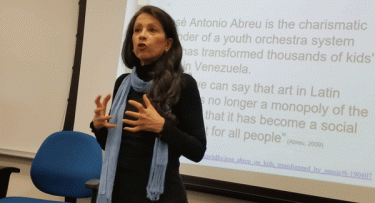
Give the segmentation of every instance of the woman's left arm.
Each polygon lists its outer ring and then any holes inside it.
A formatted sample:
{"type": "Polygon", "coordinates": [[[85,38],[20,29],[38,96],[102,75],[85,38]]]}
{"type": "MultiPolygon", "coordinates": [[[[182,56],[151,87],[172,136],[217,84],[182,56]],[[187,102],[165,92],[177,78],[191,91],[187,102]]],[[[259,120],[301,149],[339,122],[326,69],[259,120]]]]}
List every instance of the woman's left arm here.
{"type": "Polygon", "coordinates": [[[172,110],[176,116],[178,120],[178,125],[173,125],[171,121],[165,120],[165,122],[162,130],[160,133],[161,140],[162,140],[168,143],[169,147],[178,152],[182,155],[189,159],[193,161],[198,162],[202,159],[206,150],[206,139],[201,100],[197,84],[194,78],[190,75],[184,74],[185,84],[182,90],[179,102],[174,106],[172,110]]]}

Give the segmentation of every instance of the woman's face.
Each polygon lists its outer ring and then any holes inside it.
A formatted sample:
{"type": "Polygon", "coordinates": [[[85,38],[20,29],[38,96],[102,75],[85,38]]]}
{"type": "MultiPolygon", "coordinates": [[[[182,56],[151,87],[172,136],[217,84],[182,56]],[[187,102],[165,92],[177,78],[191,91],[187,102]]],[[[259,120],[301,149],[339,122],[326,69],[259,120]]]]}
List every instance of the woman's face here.
{"type": "Polygon", "coordinates": [[[169,50],[173,42],[172,38],[166,39],[165,33],[161,24],[156,18],[151,15],[147,13],[141,13],[136,19],[135,24],[133,30],[133,34],[132,38],[134,54],[140,59],[141,65],[146,65],[151,63],[157,60],[161,56],[162,56],[164,52],[169,50]]]}

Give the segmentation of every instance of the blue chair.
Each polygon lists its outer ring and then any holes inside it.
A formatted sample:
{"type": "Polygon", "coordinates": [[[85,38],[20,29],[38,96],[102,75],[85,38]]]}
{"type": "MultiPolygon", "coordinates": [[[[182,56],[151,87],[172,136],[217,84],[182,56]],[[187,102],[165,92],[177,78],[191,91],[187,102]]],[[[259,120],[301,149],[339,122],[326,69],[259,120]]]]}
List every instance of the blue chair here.
{"type": "MultiPolygon", "coordinates": [[[[44,141],[36,154],[32,164],[30,173],[32,181],[39,190],[48,194],[65,197],[65,202],[76,202],[76,198],[87,198],[92,196],[92,190],[85,185],[85,183],[93,179],[99,179],[100,177],[102,162],[102,149],[94,137],[84,133],[73,131],[60,131],[52,134],[44,141]]],[[[28,198],[24,197],[5,197],[0,199],[0,203],[17,203],[21,202],[44,203],[55,203],[58,201],[52,201],[28,198]]]]}

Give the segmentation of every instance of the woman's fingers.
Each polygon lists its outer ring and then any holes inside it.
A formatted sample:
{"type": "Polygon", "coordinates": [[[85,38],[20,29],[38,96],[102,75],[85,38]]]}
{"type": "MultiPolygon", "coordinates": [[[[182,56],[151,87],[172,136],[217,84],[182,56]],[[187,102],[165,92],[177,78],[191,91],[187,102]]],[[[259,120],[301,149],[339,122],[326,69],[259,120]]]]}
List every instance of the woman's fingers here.
{"type": "Polygon", "coordinates": [[[126,127],[123,129],[131,132],[137,132],[141,130],[138,126],[134,127],[126,127]]]}
{"type": "Polygon", "coordinates": [[[139,119],[141,116],[141,114],[136,112],[130,111],[126,111],[125,114],[132,117],[139,119]]]}
{"type": "Polygon", "coordinates": [[[145,93],[143,96],[143,98],[146,108],[140,103],[136,101],[132,100],[130,100],[127,102],[137,108],[139,112],[146,110],[144,109],[152,108],[152,109],[154,108],[150,101],[146,95],[145,93]]]}
{"type": "Polygon", "coordinates": [[[103,100],[103,106],[106,107],[109,100],[110,100],[111,96],[109,93],[103,100]]]}
{"type": "Polygon", "coordinates": [[[95,104],[97,105],[97,109],[98,108],[106,107],[109,100],[110,100],[111,96],[109,93],[103,100],[103,103],[100,102],[101,98],[101,94],[100,96],[99,94],[95,100],[95,104]]]}
{"type": "Polygon", "coordinates": [[[146,108],[153,107],[150,101],[146,95],[145,93],[143,96],[143,98],[146,108]]]}
{"type": "Polygon", "coordinates": [[[138,120],[135,120],[123,119],[123,123],[135,126],[139,124],[138,120]]]}
{"type": "Polygon", "coordinates": [[[138,120],[134,120],[124,119],[123,122],[130,125],[135,126],[133,127],[127,127],[123,129],[128,130],[133,132],[142,131],[146,131],[155,132],[157,133],[161,131],[165,121],[163,117],[159,114],[153,106],[149,99],[147,97],[145,93],[143,96],[143,101],[144,99],[145,106],[138,102],[133,100],[129,100],[128,103],[138,109],[138,112],[128,111],[125,112],[125,114],[134,118],[138,120]]]}
{"type": "Polygon", "coordinates": [[[115,124],[111,124],[107,122],[107,123],[104,124],[104,127],[111,128],[115,128],[118,126],[115,124]]]}
{"type": "Polygon", "coordinates": [[[105,113],[107,104],[111,97],[111,96],[109,93],[103,100],[102,104],[100,100],[101,99],[101,95],[100,95],[95,99],[95,103],[97,107],[94,111],[96,113],[94,114],[100,115],[104,115],[105,113]]]}
{"type": "Polygon", "coordinates": [[[139,124],[139,120],[135,120],[123,119],[123,123],[126,124],[134,126],[135,127],[125,127],[122,129],[133,132],[137,132],[141,130],[146,130],[142,128],[139,124]]]}
{"type": "Polygon", "coordinates": [[[128,103],[137,108],[139,112],[143,112],[144,110],[144,106],[140,103],[133,100],[129,100],[128,103]]]}
{"type": "Polygon", "coordinates": [[[108,120],[112,118],[112,116],[108,115],[109,116],[105,116],[106,111],[106,107],[111,97],[111,96],[109,93],[105,98],[104,96],[103,102],[99,101],[101,100],[101,95],[98,95],[96,99],[95,98],[95,103],[97,107],[94,111],[95,115],[93,120],[94,124],[94,127],[98,129],[103,128],[101,127],[113,128],[117,127],[117,125],[108,123],[108,120]]]}
{"type": "Polygon", "coordinates": [[[100,98],[101,100],[101,95],[98,95],[96,99],[95,98],[95,103],[97,106],[97,108],[100,108],[101,107],[100,98]]]}
{"type": "Polygon", "coordinates": [[[99,114],[100,116],[103,110],[103,108],[96,108],[94,111],[95,114],[99,116],[99,114]]]}
{"type": "Polygon", "coordinates": [[[98,120],[103,121],[104,121],[108,120],[112,118],[112,116],[102,116],[98,118],[98,120]]]}

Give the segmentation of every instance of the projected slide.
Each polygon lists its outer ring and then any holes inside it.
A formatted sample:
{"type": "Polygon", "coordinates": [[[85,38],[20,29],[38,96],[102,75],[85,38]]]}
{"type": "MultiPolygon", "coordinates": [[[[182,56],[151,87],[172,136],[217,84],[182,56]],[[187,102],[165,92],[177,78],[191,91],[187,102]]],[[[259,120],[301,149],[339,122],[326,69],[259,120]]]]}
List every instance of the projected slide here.
{"type": "MultiPolygon", "coordinates": [[[[192,74],[197,81],[202,99],[208,146],[206,154],[200,165],[334,182],[362,186],[375,187],[375,124],[375,99],[374,64],[375,58],[374,1],[361,0],[315,1],[288,0],[284,1],[243,1],[209,0],[200,1],[148,0],[149,4],[158,6],[165,10],[175,19],[184,51],[182,63],[186,73],[192,74]]],[[[133,16],[136,2],[128,1],[127,16],[133,16]]],[[[180,162],[195,164],[182,157],[180,162]]],[[[129,17],[126,17],[125,24],[129,23],[129,17]]]]}

